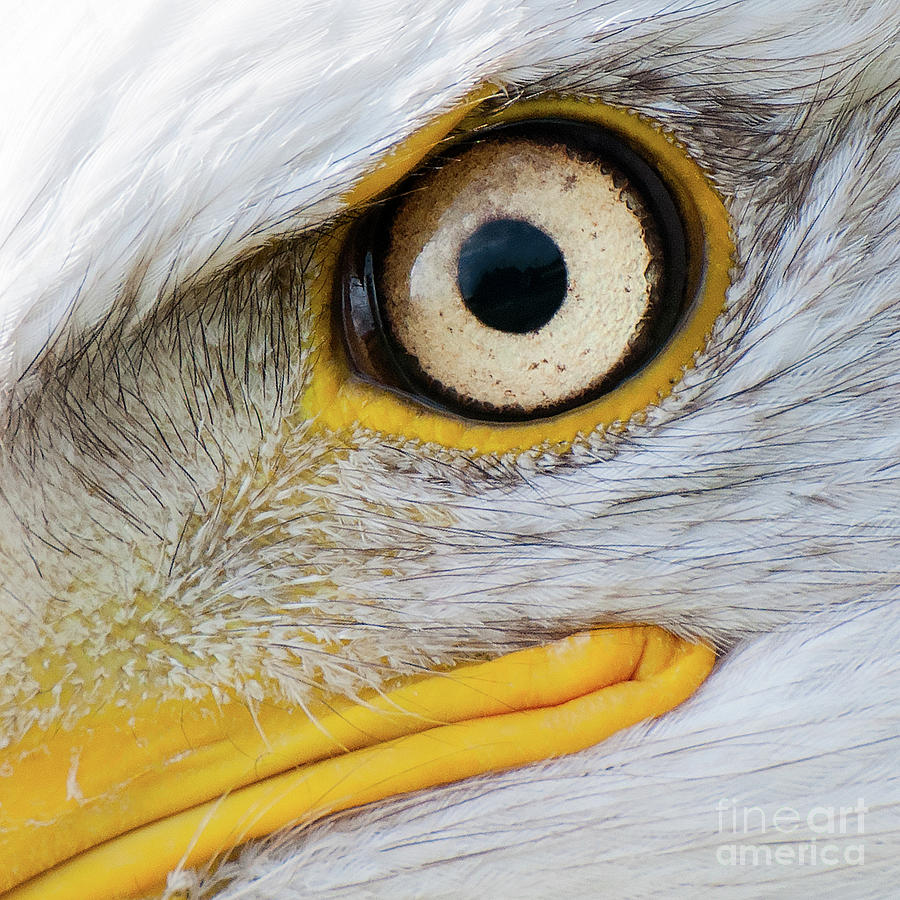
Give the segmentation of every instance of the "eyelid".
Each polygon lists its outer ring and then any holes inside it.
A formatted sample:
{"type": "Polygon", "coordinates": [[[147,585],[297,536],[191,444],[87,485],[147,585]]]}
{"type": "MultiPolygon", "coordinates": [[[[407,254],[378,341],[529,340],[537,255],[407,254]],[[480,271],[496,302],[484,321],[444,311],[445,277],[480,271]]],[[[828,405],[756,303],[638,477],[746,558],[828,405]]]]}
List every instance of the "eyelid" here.
{"type": "Polygon", "coordinates": [[[357,203],[365,203],[399,181],[456,127],[463,134],[503,122],[562,117],[597,124],[619,135],[645,158],[649,156],[685,212],[687,237],[693,244],[693,280],[697,297],[662,352],[614,390],[577,408],[554,417],[522,423],[479,423],[423,406],[356,377],[349,367],[339,331],[335,326],[334,295],[339,254],[350,223],[344,221],[321,246],[315,279],[308,292],[314,324],[309,342],[316,359],[302,403],[304,417],[315,419],[318,427],[333,430],[361,427],[401,439],[415,439],[478,454],[520,452],[539,447],[564,452],[580,436],[602,427],[620,428],[668,395],[705,346],[714,323],[724,306],[734,251],[727,211],[714,186],[681,146],[658,126],[632,113],[591,100],[569,97],[545,97],[521,100],[494,110],[476,100],[441,118],[396,151],[372,173],[373,182],[363,181],[347,195],[357,203]]]}
{"type": "Polygon", "coordinates": [[[341,198],[342,203],[349,209],[359,208],[387,192],[413,170],[455,129],[462,127],[465,119],[482,104],[497,96],[497,88],[489,84],[475,88],[456,106],[440,115],[388,152],[382,160],[341,198]]]}

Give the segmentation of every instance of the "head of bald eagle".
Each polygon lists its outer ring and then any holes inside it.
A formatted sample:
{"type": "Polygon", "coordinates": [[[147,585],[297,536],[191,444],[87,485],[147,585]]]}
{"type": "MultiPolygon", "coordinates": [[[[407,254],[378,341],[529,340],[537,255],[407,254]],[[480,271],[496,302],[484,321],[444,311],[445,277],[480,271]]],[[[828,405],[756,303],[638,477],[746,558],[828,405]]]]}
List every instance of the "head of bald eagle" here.
{"type": "Polygon", "coordinates": [[[898,507],[900,318],[898,14],[894,0],[588,3],[439,1],[428,4],[137,1],[23,5],[4,19],[0,216],[0,885],[14,897],[139,896],[162,891],[229,897],[336,895],[444,896],[687,893],[721,885],[751,896],[759,884],[883,896],[895,882],[898,823],[898,507]],[[516,269],[515,312],[497,312],[478,278],[516,269]],[[666,333],[654,324],[678,245],[686,260],[666,333]],[[549,241],[540,276],[522,275],[521,245],[534,230],[549,241]],[[460,259],[480,259],[489,222],[514,222],[471,278],[460,259]],[[670,241],[658,181],[679,223],[670,241]]]}

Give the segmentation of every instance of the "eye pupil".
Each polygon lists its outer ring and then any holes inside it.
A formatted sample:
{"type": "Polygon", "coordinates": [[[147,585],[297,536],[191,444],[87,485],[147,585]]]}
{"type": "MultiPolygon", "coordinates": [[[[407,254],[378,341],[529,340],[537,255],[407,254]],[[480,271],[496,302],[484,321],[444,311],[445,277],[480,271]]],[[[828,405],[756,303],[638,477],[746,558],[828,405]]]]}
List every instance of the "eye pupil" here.
{"type": "Polygon", "coordinates": [[[554,317],[565,299],[567,287],[567,271],[560,248],[545,232],[526,221],[514,219],[495,219],[482,224],[461,245],[458,264],[458,286],[465,305],[482,323],[499,331],[522,334],[540,329],[554,317]]]}

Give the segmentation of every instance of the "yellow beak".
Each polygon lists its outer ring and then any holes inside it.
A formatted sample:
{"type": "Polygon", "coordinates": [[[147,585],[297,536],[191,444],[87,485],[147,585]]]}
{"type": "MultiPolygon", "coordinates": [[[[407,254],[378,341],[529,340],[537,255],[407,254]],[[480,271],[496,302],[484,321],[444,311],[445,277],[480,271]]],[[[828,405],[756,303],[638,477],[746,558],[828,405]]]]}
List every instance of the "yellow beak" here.
{"type": "Polygon", "coordinates": [[[103,708],[69,730],[33,731],[0,756],[0,889],[14,899],[136,897],[164,886],[166,874],[180,865],[193,866],[221,857],[242,842],[335,811],[491,771],[496,771],[587,748],[622,728],[663,713],[689,697],[710,672],[715,656],[707,646],[682,641],[653,626],[603,628],[489,661],[435,673],[352,704],[342,699],[306,710],[265,702],[253,710],[229,696],[220,701],[145,701],[134,707],[103,708]]]}

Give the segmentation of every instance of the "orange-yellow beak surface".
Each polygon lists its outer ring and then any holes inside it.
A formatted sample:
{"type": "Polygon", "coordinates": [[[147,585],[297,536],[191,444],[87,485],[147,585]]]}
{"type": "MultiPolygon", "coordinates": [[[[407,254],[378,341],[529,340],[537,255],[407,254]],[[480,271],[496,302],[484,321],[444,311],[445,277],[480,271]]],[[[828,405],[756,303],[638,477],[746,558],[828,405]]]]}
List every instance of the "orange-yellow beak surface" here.
{"type": "Polygon", "coordinates": [[[400,794],[581,750],[630,725],[665,712],[689,697],[710,672],[715,656],[706,645],[686,643],[653,626],[603,628],[489,661],[436,673],[352,703],[342,699],[305,710],[267,702],[252,710],[237,701],[146,701],[135,707],[104,707],[69,730],[34,731],[0,755],[0,889],[15,899],[137,897],[164,886],[167,873],[180,865],[190,866],[216,860],[242,842],[315,817],[400,794]]]}

